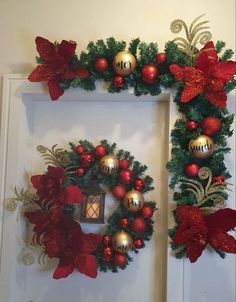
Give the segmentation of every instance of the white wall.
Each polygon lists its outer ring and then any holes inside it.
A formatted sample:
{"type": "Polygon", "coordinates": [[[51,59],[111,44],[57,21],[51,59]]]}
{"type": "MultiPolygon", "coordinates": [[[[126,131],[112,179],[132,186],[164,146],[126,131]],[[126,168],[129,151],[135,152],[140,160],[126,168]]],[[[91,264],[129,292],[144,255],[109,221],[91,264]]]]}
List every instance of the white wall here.
{"type": "MultiPolygon", "coordinates": [[[[29,73],[34,67],[36,54],[34,39],[38,34],[52,41],[56,40],[69,39],[75,40],[78,44],[78,52],[86,47],[89,41],[94,41],[98,39],[113,36],[118,39],[122,39],[128,42],[133,38],[138,37],[147,42],[156,41],[161,52],[163,50],[165,42],[176,37],[169,30],[170,22],[177,18],[184,19],[189,25],[196,16],[206,13],[205,19],[209,20],[214,41],[221,39],[225,41],[228,47],[236,50],[235,39],[235,0],[180,0],[176,1],[166,0],[122,0],[118,1],[110,0],[69,0],[65,1],[55,0],[0,0],[0,74],[7,73],[29,73]]],[[[186,271],[185,278],[189,277],[188,290],[184,302],[214,302],[212,294],[226,290],[233,291],[233,285],[226,281],[221,288],[214,287],[214,280],[204,280],[204,267],[210,263],[203,258],[200,265],[196,263],[191,274],[190,269],[186,271]],[[189,301],[187,297],[196,297],[194,301],[189,301]],[[201,282],[196,282],[198,277],[201,282]]],[[[235,112],[234,106],[231,98],[231,110],[235,112]]],[[[212,265],[219,265],[213,258],[212,265]]],[[[233,166],[231,171],[235,174],[235,170],[233,166]]],[[[219,266],[225,265],[223,260],[219,266]]],[[[233,199],[230,206],[234,206],[233,199]]],[[[232,146],[236,141],[231,141],[232,146]]],[[[1,82],[0,84],[0,96],[1,94],[1,82]]]]}

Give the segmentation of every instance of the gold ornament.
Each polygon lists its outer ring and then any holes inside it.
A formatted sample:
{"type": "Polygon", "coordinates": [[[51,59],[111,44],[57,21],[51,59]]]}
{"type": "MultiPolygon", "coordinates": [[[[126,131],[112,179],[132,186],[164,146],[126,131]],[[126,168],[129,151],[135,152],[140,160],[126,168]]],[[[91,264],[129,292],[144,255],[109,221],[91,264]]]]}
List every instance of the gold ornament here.
{"type": "Polygon", "coordinates": [[[104,174],[110,175],[116,173],[118,170],[119,166],[119,162],[117,158],[115,156],[111,155],[106,155],[102,157],[100,161],[100,171],[104,174]]]}
{"type": "Polygon", "coordinates": [[[142,194],[138,191],[136,190],[132,190],[127,192],[123,200],[124,207],[128,210],[132,212],[136,212],[140,210],[144,205],[144,198],[142,194]]]}
{"type": "Polygon", "coordinates": [[[114,249],[118,252],[125,253],[127,253],[130,249],[132,247],[133,241],[132,237],[127,233],[123,231],[117,231],[112,237],[112,245],[114,249]]]}
{"type": "Polygon", "coordinates": [[[117,53],[113,60],[113,67],[116,73],[122,76],[124,76],[128,75],[134,71],[136,67],[136,60],[134,56],[129,52],[125,51],[120,51],[122,52],[117,53]]]}
{"type": "Polygon", "coordinates": [[[209,157],[213,154],[214,150],[214,143],[212,139],[208,136],[204,135],[199,135],[196,139],[193,139],[189,142],[189,146],[188,147],[193,156],[200,159],[204,159],[209,157]]]}

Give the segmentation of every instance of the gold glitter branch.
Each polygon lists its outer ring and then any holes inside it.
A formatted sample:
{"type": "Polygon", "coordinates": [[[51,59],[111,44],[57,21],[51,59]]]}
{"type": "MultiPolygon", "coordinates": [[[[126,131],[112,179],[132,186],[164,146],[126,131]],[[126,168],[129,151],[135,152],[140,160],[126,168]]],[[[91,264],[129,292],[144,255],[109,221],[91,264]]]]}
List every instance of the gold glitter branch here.
{"type": "Polygon", "coordinates": [[[56,150],[57,145],[53,145],[51,150],[46,147],[39,145],[38,144],[37,149],[42,155],[42,156],[46,162],[45,162],[48,166],[48,164],[52,164],[55,166],[60,167],[64,167],[68,166],[71,162],[67,152],[62,149],[63,148],[57,148],[56,150]]]}
{"type": "Polygon", "coordinates": [[[224,182],[220,182],[212,183],[212,174],[211,170],[207,167],[202,167],[199,171],[198,175],[200,179],[208,179],[208,181],[204,189],[203,185],[199,182],[200,181],[189,179],[184,179],[183,184],[185,184],[189,187],[185,190],[191,192],[195,195],[197,201],[196,206],[199,207],[203,205],[208,201],[212,201],[215,207],[221,208],[225,206],[225,200],[222,194],[225,190],[229,190],[227,187],[228,183],[224,182]]]}
{"type": "Polygon", "coordinates": [[[183,20],[179,19],[174,20],[171,24],[170,27],[171,31],[176,34],[178,33],[184,28],[186,39],[181,37],[178,37],[173,40],[178,46],[182,51],[189,55],[193,63],[195,57],[198,52],[198,50],[196,47],[197,43],[199,43],[204,46],[207,42],[211,40],[212,36],[212,34],[208,31],[205,30],[211,27],[205,26],[209,21],[204,21],[197,23],[198,20],[204,16],[204,14],[196,18],[191,24],[189,28],[188,28],[186,24],[183,20]]]}

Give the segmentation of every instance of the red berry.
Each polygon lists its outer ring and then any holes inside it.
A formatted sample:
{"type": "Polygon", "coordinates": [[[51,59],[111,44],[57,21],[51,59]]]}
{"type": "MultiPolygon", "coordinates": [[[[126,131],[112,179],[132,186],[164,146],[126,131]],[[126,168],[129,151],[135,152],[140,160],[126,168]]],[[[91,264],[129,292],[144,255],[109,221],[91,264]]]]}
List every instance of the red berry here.
{"type": "Polygon", "coordinates": [[[99,58],[95,61],[94,66],[95,70],[98,72],[103,72],[107,70],[108,68],[108,62],[105,58],[101,57],[102,58],[99,58]]]}
{"type": "Polygon", "coordinates": [[[114,264],[120,267],[124,267],[127,263],[127,260],[125,255],[121,253],[116,253],[114,256],[113,260],[114,264]]]}
{"type": "Polygon", "coordinates": [[[119,88],[123,87],[124,83],[124,78],[122,76],[118,75],[117,74],[113,80],[113,84],[117,87],[119,88]]]}
{"type": "Polygon", "coordinates": [[[141,213],[142,217],[147,218],[151,218],[153,216],[154,210],[151,206],[145,206],[141,209],[141,213]]]}
{"type": "Polygon", "coordinates": [[[157,64],[160,64],[165,63],[167,58],[166,53],[160,53],[156,55],[155,59],[157,64]]]}
{"type": "Polygon", "coordinates": [[[119,222],[120,227],[125,228],[128,226],[129,222],[127,218],[121,218],[119,222]]]}
{"type": "Polygon", "coordinates": [[[143,179],[139,178],[138,178],[134,180],[134,184],[133,185],[135,190],[142,191],[144,188],[145,187],[145,183],[143,179]]]}
{"type": "Polygon", "coordinates": [[[80,177],[84,176],[85,170],[83,167],[79,167],[75,170],[75,174],[80,177]]]}
{"type": "Polygon", "coordinates": [[[144,246],[144,241],[141,239],[135,239],[133,242],[134,247],[138,249],[145,247],[144,246]]]}
{"type": "Polygon", "coordinates": [[[105,262],[110,262],[112,258],[113,254],[113,249],[110,247],[104,247],[102,253],[102,260],[105,262]]]}
{"type": "Polygon", "coordinates": [[[119,160],[119,167],[122,169],[127,169],[129,166],[130,162],[126,159],[123,159],[119,160]]]}
{"type": "Polygon", "coordinates": [[[111,243],[111,237],[108,235],[104,235],[102,239],[103,245],[105,246],[109,246],[111,243]]]}
{"type": "Polygon", "coordinates": [[[124,195],[125,197],[126,192],[123,186],[119,185],[118,185],[114,187],[112,191],[113,194],[115,198],[119,199],[123,199],[124,195]]]}
{"type": "Polygon", "coordinates": [[[130,184],[133,180],[133,172],[129,169],[124,169],[120,171],[119,176],[119,181],[124,184],[130,184]]]}
{"type": "Polygon", "coordinates": [[[102,145],[99,145],[95,147],[94,152],[95,156],[98,158],[100,158],[106,155],[107,153],[107,149],[106,147],[102,145]]]}
{"type": "Polygon", "coordinates": [[[187,120],[186,123],[186,127],[189,131],[193,131],[197,129],[199,125],[196,121],[191,120],[187,120]]]}
{"type": "Polygon", "coordinates": [[[214,176],[213,178],[213,182],[216,183],[223,183],[225,180],[224,176],[218,175],[219,176],[214,176]]]}
{"type": "Polygon", "coordinates": [[[190,177],[196,177],[198,176],[198,172],[200,168],[199,165],[192,163],[188,164],[187,164],[184,169],[186,175],[190,177]]]}
{"type": "Polygon", "coordinates": [[[75,148],[75,152],[80,155],[84,153],[86,150],[84,146],[82,145],[77,145],[75,148]]]}

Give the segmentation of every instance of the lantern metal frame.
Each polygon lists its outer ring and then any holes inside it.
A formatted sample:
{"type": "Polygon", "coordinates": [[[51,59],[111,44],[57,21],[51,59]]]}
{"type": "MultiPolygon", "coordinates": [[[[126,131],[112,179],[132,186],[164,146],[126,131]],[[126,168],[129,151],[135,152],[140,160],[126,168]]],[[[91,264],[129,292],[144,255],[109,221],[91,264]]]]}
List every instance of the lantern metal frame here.
{"type": "MultiPolygon", "coordinates": [[[[91,180],[88,186],[82,190],[85,197],[83,202],[80,205],[80,215],[79,213],[80,218],[80,222],[87,223],[105,224],[104,218],[105,204],[105,192],[99,185],[99,181],[97,180],[91,180]],[[93,202],[94,199],[97,200],[96,203],[100,202],[99,203],[99,212],[97,217],[86,217],[87,206],[88,204],[93,202]]],[[[92,209],[95,211],[97,210],[92,209]]],[[[92,203],[91,206],[92,208],[92,203]]]]}

